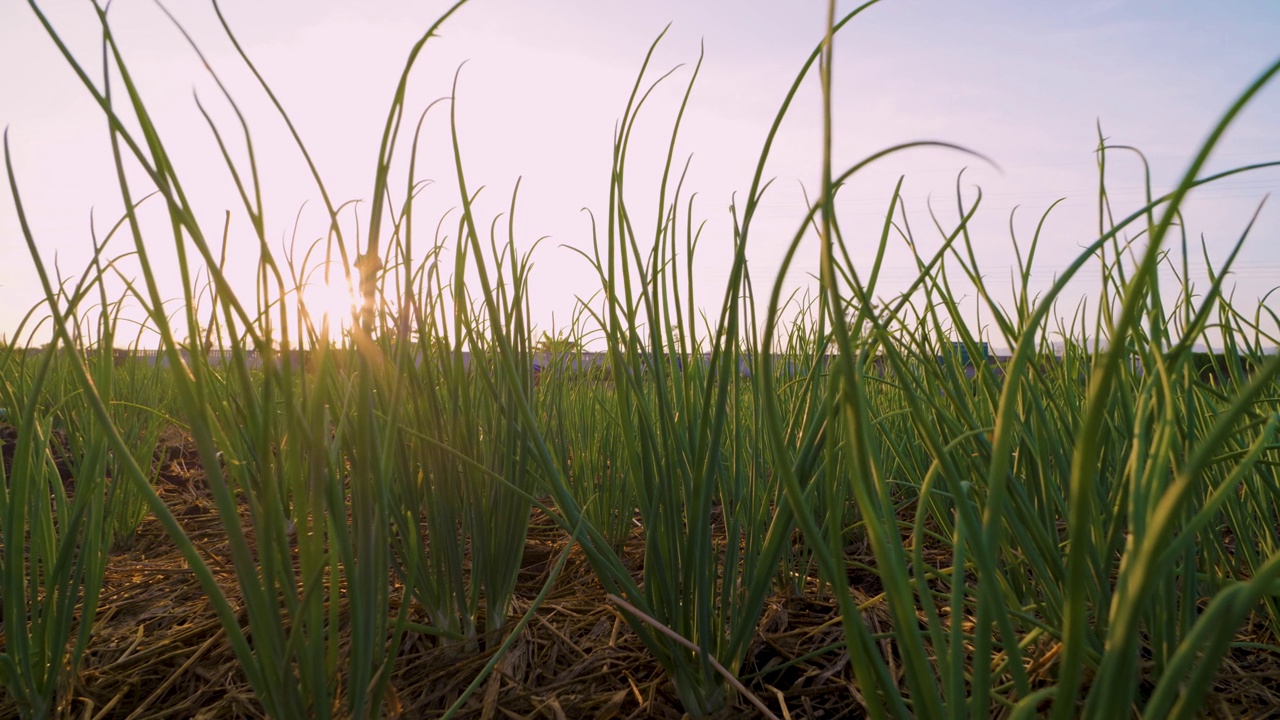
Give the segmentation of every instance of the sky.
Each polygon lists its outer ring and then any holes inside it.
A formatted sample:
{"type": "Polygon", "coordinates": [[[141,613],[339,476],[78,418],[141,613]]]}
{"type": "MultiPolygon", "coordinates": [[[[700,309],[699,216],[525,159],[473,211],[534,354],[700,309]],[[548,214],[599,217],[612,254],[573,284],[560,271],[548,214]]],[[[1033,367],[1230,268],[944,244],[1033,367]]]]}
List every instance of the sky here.
{"type": "MultiPolygon", "coordinates": [[[[883,0],[842,32],[835,47],[833,158],[840,169],[899,142],[938,140],[965,146],[995,162],[932,147],[901,152],[858,174],[842,192],[838,210],[856,262],[868,268],[895,182],[902,176],[909,220],[922,252],[942,244],[928,208],[946,228],[955,224],[957,182],[965,198],[984,195],[971,235],[983,272],[999,287],[1008,287],[1014,234],[1024,248],[1044,210],[1061,198],[1045,225],[1031,289],[1041,293],[1098,233],[1098,134],[1144,151],[1156,193],[1172,188],[1217,120],[1244,88],[1280,55],[1280,4],[1272,0],[1085,0],[1065,4],[1008,0],[883,0]]],[[[697,291],[710,312],[723,292],[731,247],[730,203],[745,196],[769,126],[797,71],[824,33],[825,3],[814,0],[543,0],[472,0],[447,21],[413,69],[406,102],[406,127],[458,77],[457,117],[468,186],[484,188],[476,207],[483,222],[507,210],[518,179],[517,241],[525,250],[546,236],[534,253],[531,304],[539,328],[564,327],[576,302],[600,289],[585,261],[566,247],[589,248],[592,228],[583,207],[605,216],[613,132],[649,45],[670,24],[650,64],[650,79],[677,68],[647,102],[636,127],[628,176],[628,200],[643,232],[651,233],[657,218],[656,193],[671,128],[700,50],[706,52],[677,141],[677,165],[692,157],[684,194],[696,190],[695,220],[707,222],[695,262],[697,291]]],[[[294,121],[334,199],[367,208],[385,117],[410,48],[447,6],[444,2],[274,2],[226,0],[220,5],[234,33],[294,121]]],[[[17,183],[41,258],[68,278],[82,272],[92,253],[92,226],[101,238],[123,211],[104,119],[25,1],[0,0],[0,126],[7,129],[17,183]]],[[[257,245],[218,149],[193,99],[198,96],[223,129],[234,129],[234,116],[189,44],[152,0],[115,0],[107,17],[207,233],[220,237],[228,210],[231,278],[251,296],[257,245]]],[[[261,172],[267,239],[278,250],[294,237],[299,247],[323,236],[328,222],[302,157],[217,22],[210,3],[168,3],[237,101],[250,126],[261,172]]],[[[797,98],[765,171],[771,179],[748,252],[758,287],[771,282],[821,173],[821,105],[815,73],[797,98]]],[[[1221,263],[1266,195],[1280,189],[1280,171],[1268,168],[1199,191],[1185,209],[1193,278],[1204,288],[1203,240],[1211,262],[1221,263]]],[[[0,337],[28,343],[47,340],[47,327],[17,329],[25,313],[43,297],[6,182],[0,190],[0,337]]],[[[1279,80],[1264,89],[1236,120],[1212,157],[1208,171],[1280,159],[1279,80]]],[[[1280,280],[1280,209],[1273,198],[1254,225],[1230,283],[1237,307],[1249,313],[1280,280]]],[[[424,124],[417,175],[436,182],[421,193],[415,210],[429,237],[439,217],[458,208],[446,107],[437,105],[424,124]]],[[[97,83],[101,76],[101,30],[90,2],[42,2],[52,24],[97,83]]],[[[1136,155],[1114,152],[1108,158],[1108,194],[1120,216],[1141,206],[1144,173],[1136,155]]],[[[180,294],[160,205],[143,209],[151,251],[171,298],[180,294]]],[[[886,259],[884,294],[892,295],[914,276],[914,261],[898,243],[886,259]]],[[[812,287],[819,246],[810,238],[785,282],[788,289],[812,287]]],[[[407,157],[401,156],[393,189],[401,197],[407,157]]],[[[1088,277],[1071,287],[1085,297],[1098,291],[1088,277]]],[[[232,131],[232,155],[243,160],[243,145],[232,131]]],[[[123,254],[131,240],[120,236],[111,246],[123,254]]]]}

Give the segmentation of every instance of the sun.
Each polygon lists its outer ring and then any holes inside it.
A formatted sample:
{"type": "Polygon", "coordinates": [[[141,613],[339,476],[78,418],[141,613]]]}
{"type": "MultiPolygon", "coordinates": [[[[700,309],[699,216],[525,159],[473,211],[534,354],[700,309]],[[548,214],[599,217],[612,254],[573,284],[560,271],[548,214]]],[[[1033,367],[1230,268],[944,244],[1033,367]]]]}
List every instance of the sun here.
{"type": "MultiPolygon", "coordinates": [[[[354,313],[358,307],[358,302],[354,289],[346,276],[337,268],[330,268],[327,277],[323,270],[318,269],[310,275],[310,279],[300,290],[299,314],[304,323],[308,322],[317,334],[325,335],[329,339],[336,339],[352,327],[354,313]]],[[[354,268],[350,277],[355,281],[354,268]]]]}

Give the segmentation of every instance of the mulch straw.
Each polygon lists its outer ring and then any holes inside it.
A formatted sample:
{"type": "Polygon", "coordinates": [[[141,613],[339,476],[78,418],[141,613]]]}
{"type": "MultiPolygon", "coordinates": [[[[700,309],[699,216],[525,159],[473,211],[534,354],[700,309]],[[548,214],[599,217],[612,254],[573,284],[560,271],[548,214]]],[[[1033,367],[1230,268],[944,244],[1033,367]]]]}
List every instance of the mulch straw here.
{"type": "MultiPolygon", "coordinates": [[[[153,518],[142,523],[132,547],[111,556],[95,630],[77,681],[65,692],[61,714],[81,720],[142,720],[264,717],[204,593],[181,555],[153,518]]],[[[552,589],[506,657],[455,717],[488,720],[600,718],[681,720],[685,714],[667,678],[597,583],[582,554],[576,548],[552,589]]],[[[846,653],[836,605],[811,583],[804,597],[774,597],[767,602],[757,638],[739,674],[748,691],[783,719],[864,717],[846,653]]],[[[476,649],[411,632],[404,639],[384,709],[386,717],[411,719],[440,717],[480,672],[504,638],[482,635],[476,649]]],[[[238,592],[224,534],[190,442],[171,431],[164,438],[159,492],[203,554],[233,605],[238,605],[238,592]]],[[[1264,650],[1237,649],[1225,661],[1205,710],[1212,718],[1280,717],[1280,658],[1264,650]]],[[[566,534],[536,509],[532,515],[512,616],[526,613],[568,540],[566,534]]],[[[851,577],[853,592],[873,633],[889,632],[889,615],[875,596],[878,578],[851,577]]],[[[716,718],[763,717],[745,699],[716,718]]],[[[628,565],[639,571],[643,552],[638,530],[625,552],[628,565]]],[[[1050,644],[1032,662],[1040,673],[1052,667],[1056,649],[1050,644]]],[[[1268,643],[1264,627],[1245,627],[1240,640],[1268,643]]],[[[14,715],[6,699],[0,698],[0,718],[14,715]]],[[[893,647],[884,639],[880,650],[892,659],[893,647]]]]}

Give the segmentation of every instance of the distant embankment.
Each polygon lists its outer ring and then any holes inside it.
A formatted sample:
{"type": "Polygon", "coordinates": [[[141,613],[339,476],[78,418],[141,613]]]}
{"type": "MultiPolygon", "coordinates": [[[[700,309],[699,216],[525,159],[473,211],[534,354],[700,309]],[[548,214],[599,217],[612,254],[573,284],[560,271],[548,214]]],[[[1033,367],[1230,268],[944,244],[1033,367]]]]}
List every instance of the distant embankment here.
{"type": "MultiPolygon", "coordinates": [[[[529,355],[532,370],[535,376],[557,365],[567,374],[609,375],[608,352],[573,351],[560,353],[534,352],[529,355]]],[[[1224,383],[1230,376],[1230,359],[1223,353],[1195,352],[1193,362],[1197,373],[1204,382],[1224,383]]],[[[953,349],[967,377],[974,378],[979,364],[989,365],[997,377],[1002,377],[1011,355],[992,353],[985,344],[979,347],[981,355],[976,364],[963,345],[953,349]]],[[[117,364],[130,360],[141,361],[153,366],[169,367],[170,355],[157,349],[116,349],[111,352],[117,364]]],[[[286,363],[295,368],[301,368],[316,351],[291,350],[286,353],[274,352],[266,354],[265,358],[278,363],[286,363]]],[[[803,371],[810,359],[779,355],[774,357],[774,365],[782,375],[793,376],[803,371]]],[[[206,355],[209,365],[217,367],[232,361],[233,353],[228,350],[213,350],[206,355]]],[[[1251,376],[1256,368],[1254,360],[1247,358],[1237,358],[1237,371],[1244,376],[1251,376]]],[[[264,364],[264,354],[256,351],[245,351],[249,368],[260,369],[264,364]]],[[[753,375],[753,357],[741,356],[738,361],[739,370],[745,378],[753,375]]],[[[882,376],[888,373],[888,364],[882,355],[872,359],[872,372],[882,376]]],[[[664,364],[679,371],[686,361],[680,357],[664,356],[664,364]]],[[[705,366],[710,363],[710,354],[693,355],[694,361],[705,366]]],[[[464,367],[471,367],[472,353],[462,352],[462,359],[464,367]]],[[[184,362],[190,362],[192,353],[182,348],[178,353],[184,362]]],[[[26,349],[28,356],[44,353],[43,348],[26,349]]],[[[820,365],[827,367],[835,355],[825,355],[820,365]]],[[[1137,372],[1142,373],[1141,361],[1135,356],[1134,361],[1137,372]]],[[[653,360],[647,356],[641,359],[642,368],[653,360]]],[[[422,351],[415,351],[416,361],[421,363],[422,351]]],[[[97,351],[89,350],[85,356],[94,357],[97,351]]],[[[946,362],[947,356],[939,355],[937,360],[946,362]]]]}

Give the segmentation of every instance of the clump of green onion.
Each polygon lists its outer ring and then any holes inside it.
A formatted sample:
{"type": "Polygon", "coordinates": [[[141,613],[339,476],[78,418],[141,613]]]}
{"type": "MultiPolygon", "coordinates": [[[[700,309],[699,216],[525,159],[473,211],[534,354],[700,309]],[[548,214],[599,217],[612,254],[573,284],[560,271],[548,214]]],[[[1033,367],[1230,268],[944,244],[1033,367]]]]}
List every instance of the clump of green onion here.
{"type": "MultiPolygon", "coordinates": [[[[1196,188],[1267,164],[1202,176],[1205,160],[1237,113],[1280,69],[1272,65],[1228,110],[1173,191],[1123,214],[1109,204],[1107,163],[1145,159],[1099,139],[1099,234],[1041,296],[1031,294],[1037,249],[1051,231],[1052,205],[1014,246],[1013,302],[1005,302],[977,265],[973,220],[983,200],[956,193],[955,217],[931,213],[939,249],[927,254],[899,184],[892,189],[878,236],[849,237],[839,221],[847,182],[867,166],[915,149],[964,150],[941,142],[902,143],[843,170],[832,166],[832,37],[876,1],[837,18],[830,3],[827,36],[800,69],[770,128],[742,204],[734,205],[730,277],[705,316],[693,265],[704,229],[675,154],[700,67],[694,67],[672,123],[654,209],[630,203],[628,151],[650,93],[651,46],[616,127],[605,212],[593,217],[584,261],[600,282],[599,293],[579,303],[571,326],[540,335],[530,314],[531,253],[517,233],[518,185],[502,217],[479,219],[457,126],[458,86],[448,99],[459,208],[422,241],[418,121],[402,185],[391,177],[411,68],[450,8],[413,49],[388,112],[363,243],[349,243],[350,221],[330,196],[290,118],[239,45],[235,46],[294,136],[322,197],[329,229],[299,257],[270,249],[250,126],[228,94],[244,145],[209,123],[243,207],[234,227],[257,249],[255,289],[237,293],[225,270],[232,223],[220,249],[192,210],[177,168],[100,12],[107,75],[95,83],[36,6],[31,5],[108,120],[126,214],[115,230],[132,239],[141,278],[126,290],[160,338],[165,369],[112,361],[122,299],[107,297],[103,278],[118,271],[101,244],[79,284],[51,281],[24,218],[23,231],[43,279],[56,342],[44,355],[0,347],[1,401],[18,431],[17,451],[0,496],[0,581],[5,609],[24,608],[30,623],[6,623],[0,677],[24,714],[46,717],[86,647],[108,544],[126,544],[145,507],[169,532],[203,586],[264,712],[273,717],[371,717],[382,713],[403,637],[414,632],[470,650],[506,652],[533,615],[510,622],[533,507],[572,533],[609,600],[664,669],[689,715],[709,717],[742,700],[773,713],[738,677],[758,642],[761,613],[771,593],[818,593],[835,599],[860,709],[872,717],[1098,716],[1115,708],[1149,717],[1194,717],[1246,617],[1280,635],[1277,375],[1265,305],[1250,314],[1232,304],[1226,282],[1248,230],[1203,287],[1192,287],[1181,213],[1196,188]],[[747,260],[775,138],[800,89],[816,68],[825,105],[821,187],[793,234],[778,276],[754,282],[747,260]],[[232,601],[152,485],[154,438],[171,417],[192,434],[229,544],[240,599],[232,601]],[[307,282],[337,266],[360,298],[347,334],[333,339],[306,306],[307,282]],[[819,236],[819,274],[814,295],[783,297],[787,274],[808,234],[819,236]],[[170,317],[149,251],[164,241],[178,255],[182,310],[170,317]],[[138,164],[170,220],[163,237],[142,222],[128,164],[138,164]],[[1069,281],[1093,270],[1102,282],[1091,313],[1059,307],[1069,281]],[[886,296],[882,271],[891,252],[913,261],[916,275],[904,291],[886,296]],[[49,448],[55,427],[66,436],[77,485],[68,496],[49,448]],[[1182,262],[1176,286],[1161,286],[1160,262],[1182,262]],[[981,320],[957,299],[960,285],[975,288],[981,320]],[[638,578],[624,558],[637,547],[644,557],[638,578]]],[[[570,551],[565,549],[537,600],[541,603],[570,551]]]]}

